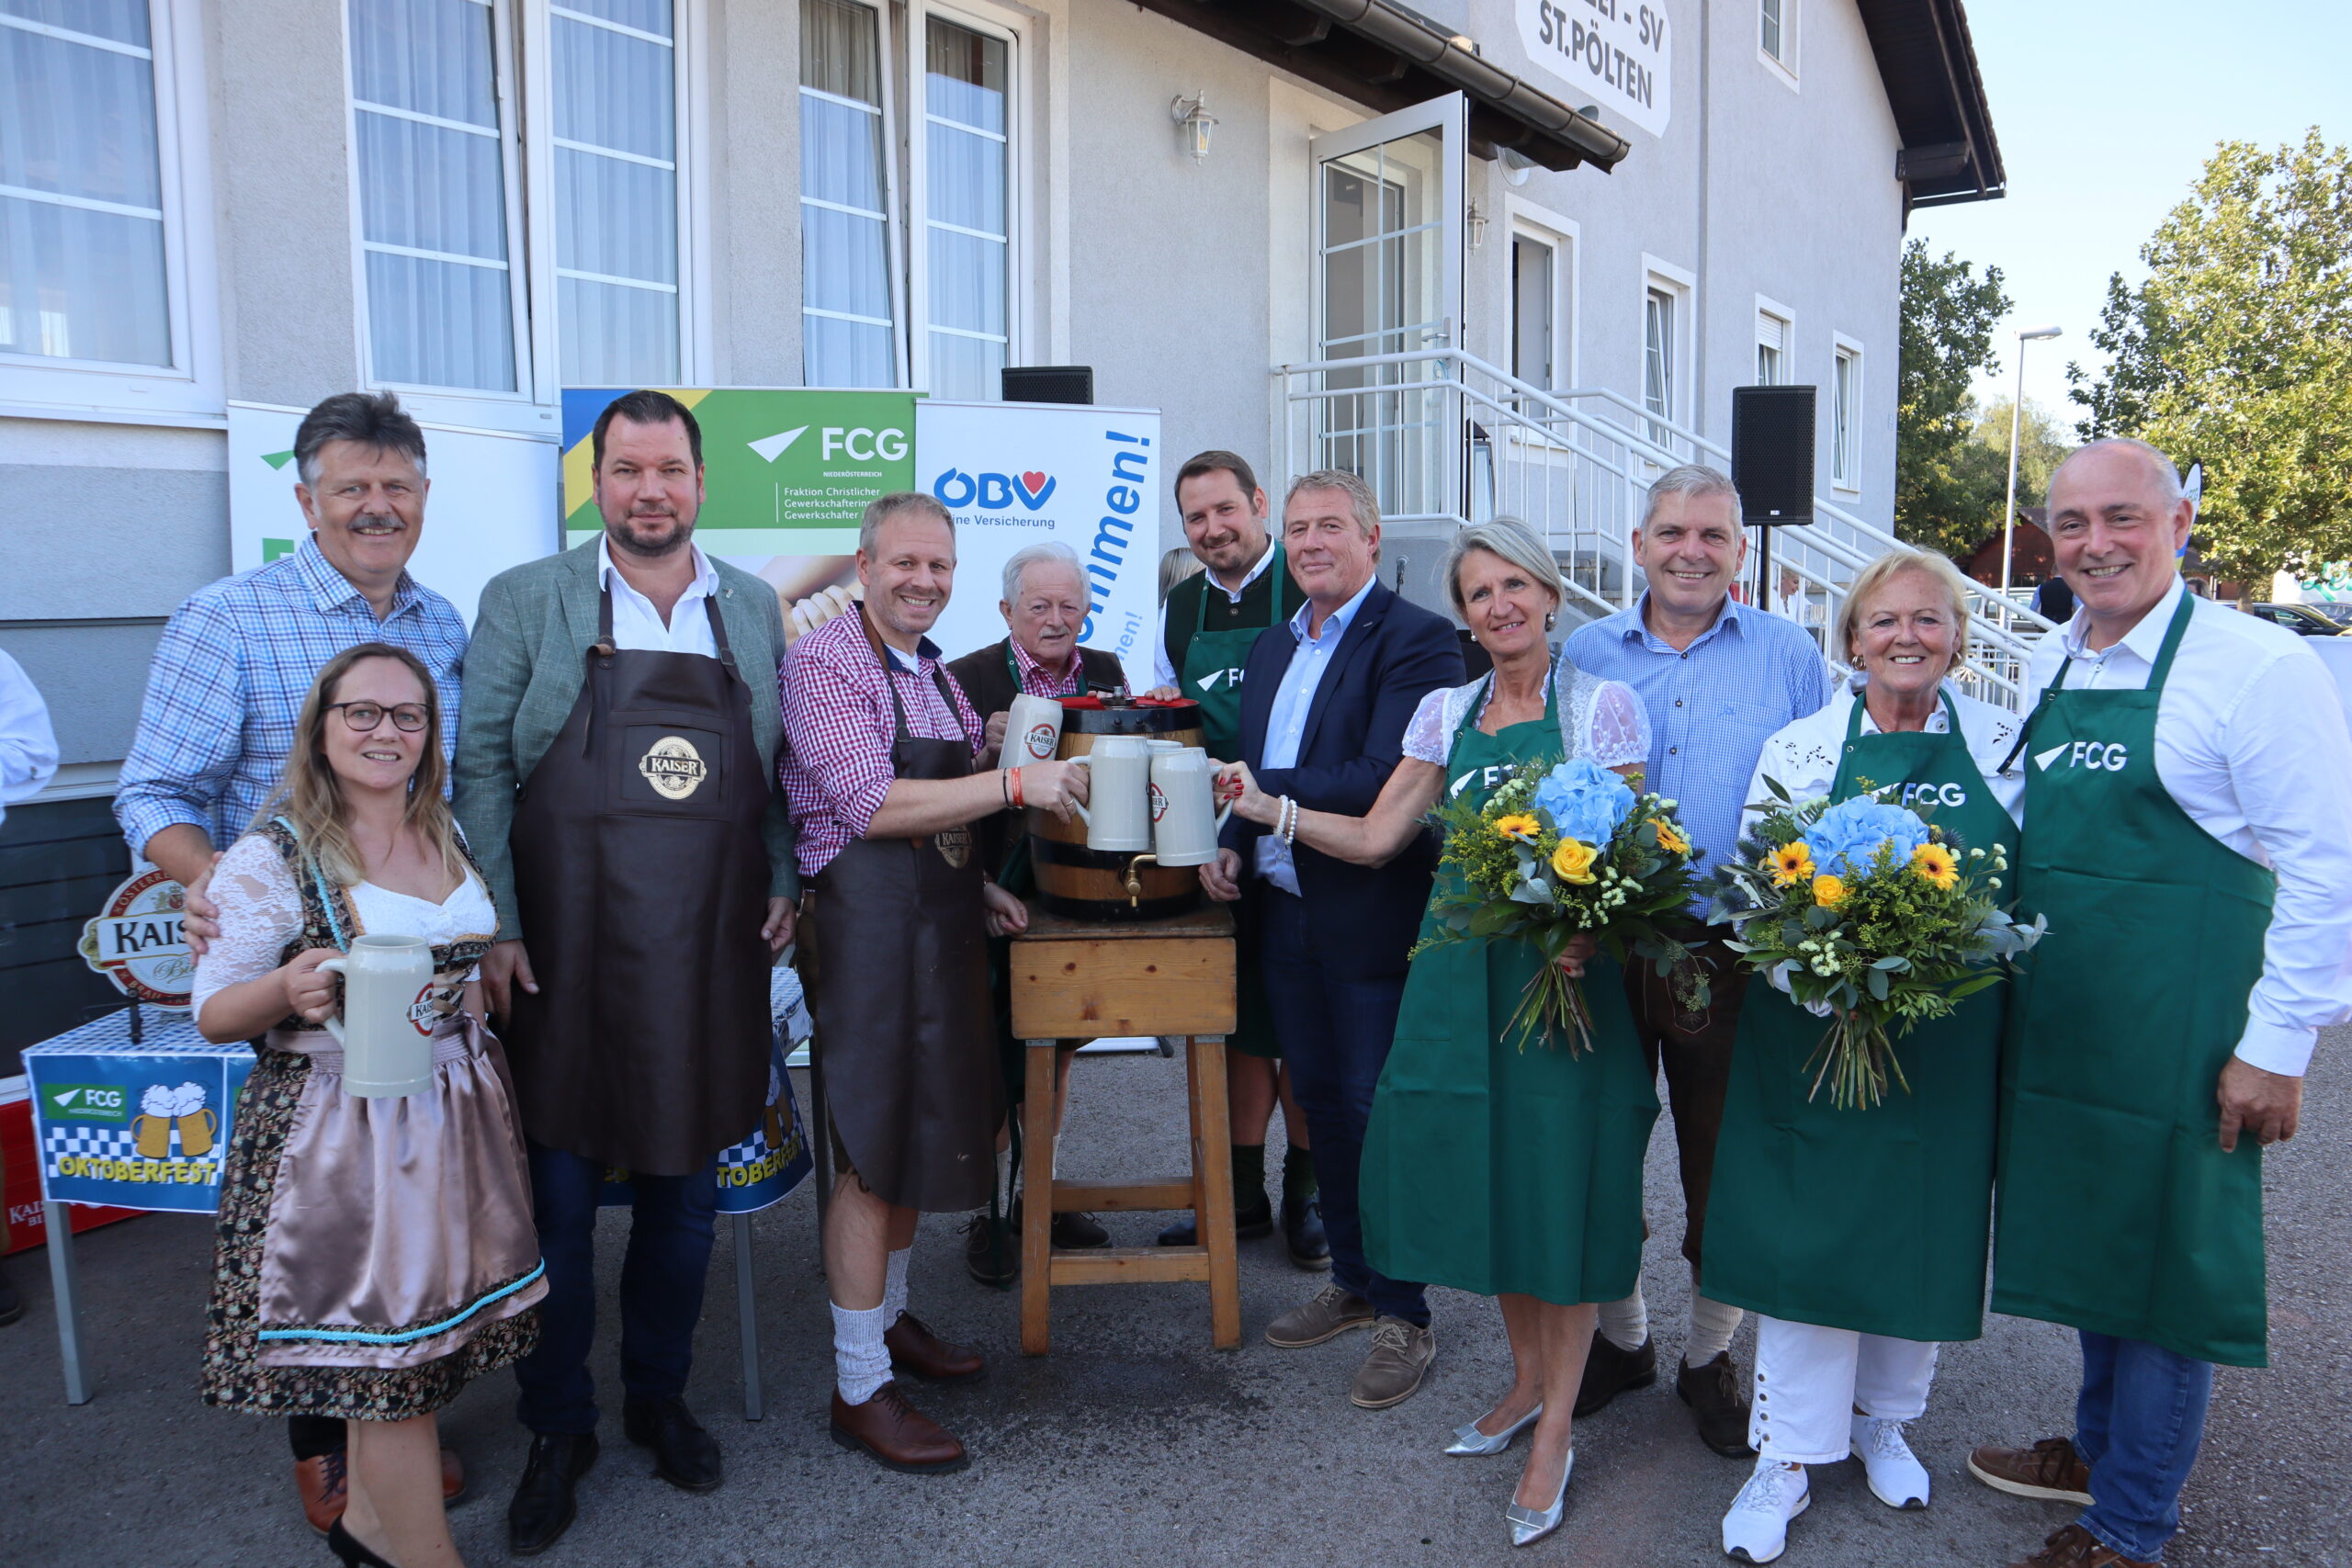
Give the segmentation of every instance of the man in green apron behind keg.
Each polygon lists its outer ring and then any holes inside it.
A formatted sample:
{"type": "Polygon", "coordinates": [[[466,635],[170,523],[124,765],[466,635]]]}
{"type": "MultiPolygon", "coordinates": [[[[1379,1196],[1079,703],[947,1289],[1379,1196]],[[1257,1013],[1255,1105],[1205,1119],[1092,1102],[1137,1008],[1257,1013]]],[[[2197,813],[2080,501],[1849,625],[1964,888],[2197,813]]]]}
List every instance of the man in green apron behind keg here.
{"type": "MultiPolygon", "coordinates": [[[[1238,760],[1242,669],[1256,637],[1296,610],[1305,599],[1289,579],[1283,550],[1267,530],[1269,502],[1247,460],[1234,452],[1212,449],[1192,457],[1178,469],[1174,491],[1188,545],[1206,569],[1177,584],[1162,606],[1155,659],[1155,697],[1188,697],[1201,705],[1206,750],[1218,761],[1238,760]]],[[[1301,1269],[1328,1270],[1330,1256],[1319,1212],[1305,1122],[1281,1063],[1258,961],[1259,894],[1252,890],[1236,904],[1238,1021],[1227,1055],[1237,1230],[1242,1239],[1271,1235],[1274,1217],[1264,1182],[1264,1141],[1276,1099],[1281,1099],[1288,1143],[1283,1167],[1283,1233],[1290,1258],[1301,1269]]],[[[1161,1232],[1161,1245],[1194,1245],[1197,1235],[1189,1219],[1161,1232]]]]}
{"type": "Polygon", "coordinates": [[[2314,1032],[2352,1010],[2351,742],[2330,674],[2294,635],[2188,592],[2177,569],[2195,514],[2169,457],[2139,441],[2102,440],[2078,449],[2051,479],[2048,513],[2057,570],[2076,593],[2077,613],[2035,649],[2028,682],[2036,705],[2007,765],[2026,778],[2017,913],[2048,919],[2049,935],[2021,964],[2005,1034],[1993,1308],[2078,1329],[2085,1368],[2073,1437],[1972,1454],[1971,1472],[1999,1491],[2086,1505],[2085,1512],[2013,1568],[2132,1568],[2155,1562],[2179,1525],[2178,1497],[2201,1440],[2214,1364],[2267,1364],[2260,1148],[2294,1135],[2314,1032]]]}

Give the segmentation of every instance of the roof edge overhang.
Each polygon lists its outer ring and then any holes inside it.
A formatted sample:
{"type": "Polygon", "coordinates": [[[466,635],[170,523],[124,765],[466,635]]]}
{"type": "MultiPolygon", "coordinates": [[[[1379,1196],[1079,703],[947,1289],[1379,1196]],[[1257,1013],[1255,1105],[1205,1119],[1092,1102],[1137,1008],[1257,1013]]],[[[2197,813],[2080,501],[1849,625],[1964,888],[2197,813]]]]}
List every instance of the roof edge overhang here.
{"type": "Polygon", "coordinates": [[[1900,137],[1895,173],[1904,188],[1906,209],[2000,198],[2006,192],[2006,175],[1962,0],[1859,0],[1859,7],[1900,137]]]}

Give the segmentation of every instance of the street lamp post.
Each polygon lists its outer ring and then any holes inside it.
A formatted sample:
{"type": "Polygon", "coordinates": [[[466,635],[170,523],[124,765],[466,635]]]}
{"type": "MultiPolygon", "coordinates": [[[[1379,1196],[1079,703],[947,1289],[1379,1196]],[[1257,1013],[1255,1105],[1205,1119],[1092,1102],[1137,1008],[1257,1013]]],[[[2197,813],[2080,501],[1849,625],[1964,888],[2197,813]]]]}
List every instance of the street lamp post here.
{"type": "Polygon", "coordinates": [[[2012,616],[2010,598],[2018,448],[2021,423],[2024,346],[2026,342],[2052,339],[2062,334],[2062,328],[2053,325],[2020,330],[2017,333],[2017,382],[2013,403],[2003,531],[2004,541],[2001,584],[2004,627],[2010,624],[2012,616]]]}

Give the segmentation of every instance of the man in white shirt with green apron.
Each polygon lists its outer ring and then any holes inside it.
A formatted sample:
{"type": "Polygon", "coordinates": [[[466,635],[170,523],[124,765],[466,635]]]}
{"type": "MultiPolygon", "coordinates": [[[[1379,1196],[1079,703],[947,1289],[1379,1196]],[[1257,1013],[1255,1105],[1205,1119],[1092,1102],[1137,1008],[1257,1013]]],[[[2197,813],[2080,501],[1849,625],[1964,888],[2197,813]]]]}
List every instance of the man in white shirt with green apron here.
{"type": "Polygon", "coordinates": [[[2048,919],[2049,936],[2021,964],[2005,1043],[1993,1308],[2080,1331],[2085,1370],[2073,1438],[1975,1450],[1970,1470],[2000,1491],[2086,1504],[2085,1512],[2013,1568],[2133,1568],[2156,1562],[2179,1524],[2178,1497],[2201,1438],[2214,1365],[2267,1365],[2260,1147],[2293,1136],[2316,1029],[2352,1014],[2352,742],[2328,672],[2294,635],[2187,592],[2177,569],[2194,515],[2170,459],[2143,442],[2108,439],[2079,449],[2052,477],[2048,512],[2058,570],[2077,593],[2077,613],[2037,649],[2029,675],[2033,715],[2007,768],[2026,777],[2017,913],[2048,919]]]}
{"type": "MultiPolygon", "coordinates": [[[[1264,629],[1283,623],[1306,600],[1290,578],[1283,550],[1268,529],[1269,502],[1245,457],[1215,448],[1188,459],[1179,469],[1173,488],[1188,546],[1207,570],[1178,583],[1162,606],[1156,641],[1153,697],[1186,697],[1200,705],[1205,748],[1214,759],[1238,760],[1242,673],[1250,647],[1264,629]]],[[[1242,1239],[1271,1235],[1274,1217],[1264,1183],[1264,1142],[1278,1092],[1287,1136],[1282,1218],[1286,1249],[1298,1268],[1317,1272],[1330,1268],[1305,1122],[1282,1066],[1258,963],[1259,899],[1254,890],[1232,907],[1237,923],[1238,1021],[1227,1055],[1237,1231],[1242,1239]]],[[[1161,1232],[1161,1245],[1194,1245],[1195,1228],[1189,1219],[1161,1232]]]]}

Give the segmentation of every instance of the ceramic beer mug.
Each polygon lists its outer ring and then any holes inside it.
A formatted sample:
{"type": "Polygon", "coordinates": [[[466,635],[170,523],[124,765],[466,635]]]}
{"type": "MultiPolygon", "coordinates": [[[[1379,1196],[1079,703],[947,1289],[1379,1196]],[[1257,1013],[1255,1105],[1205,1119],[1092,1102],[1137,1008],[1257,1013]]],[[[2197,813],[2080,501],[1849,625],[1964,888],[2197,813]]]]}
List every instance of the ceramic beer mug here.
{"type": "Polygon", "coordinates": [[[370,1098],[401,1097],[430,1088],[434,1079],[432,1034],[438,1021],[430,1005],[433,963],[430,945],[424,938],[394,935],[362,935],[353,940],[347,953],[318,966],[344,976],[343,1018],[328,1018],[324,1026],[345,1049],[344,1089],[350,1095],[370,1098]]]}
{"type": "Polygon", "coordinates": [[[1232,812],[1230,801],[1221,809],[1213,808],[1214,765],[1202,748],[1182,747],[1152,756],[1150,797],[1153,818],[1157,863],[1163,866],[1197,866],[1216,860],[1219,833],[1232,812]]]}
{"type": "Polygon", "coordinates": [[[1091,850],[1116,852],[1149,852],[1153,847],[1148,795],[1150,779],[1150,755],[1148,740],[1136,736],[1102,736],[1096,739],[1091,750],[1069,760],[1090,769],[1089,803],[1076,806],[1087,827],[1086,843],[1091,850]]]}
{"type": "Polygon", "coordinates": [[[1061,703],[1052,698],[1021,694],[1014,696],[1010,706],[1003,745],[1004,766],[1018,766],[1055,759],[1065,717],[1061,703]]]}

